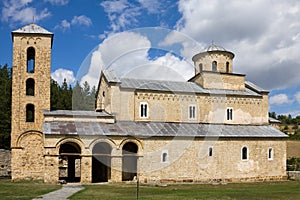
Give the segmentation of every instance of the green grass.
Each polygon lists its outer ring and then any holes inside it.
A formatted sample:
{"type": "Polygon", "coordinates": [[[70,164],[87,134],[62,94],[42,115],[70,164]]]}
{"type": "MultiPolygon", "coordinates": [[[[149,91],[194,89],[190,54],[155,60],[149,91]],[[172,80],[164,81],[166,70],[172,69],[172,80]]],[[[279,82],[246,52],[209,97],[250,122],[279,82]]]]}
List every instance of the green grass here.
{"type": "Polygon", "coordinates": [[[0,200],[16,200],[14,199],[21,200],[27,200],[38,197],[42,195],[58,189],[62,187],[60,185],[52,184],[47,184],[40,181],[27,181],[13,182],[9,179],[0,179],[0,200]]]}
{"type": "MultiPolygon", "coordinates": [[[[293,181],[287,181],[285,182],[276,182],[254,183],[240,183],[242,184],[233,183],[225,185],[190,184],[174,185],[169,185],[165,187],[159,186],[148,186],[144,185],[140,186],[139,195],[139,200],[160,200],[171,199],[173,200],[194,199],[217,200],[222,199],[226,200],[239,199],[247,200],[248,199],[276,199],[293,200],[300,199],[300,181],[291,182],[293,181]]],[[[85,200],[94,199],[92,200],[99,199],[104,200],[119,199],[123,200],[128,199],[136,199],[136,186],[133,184],[124,184],[110,184],[88,185],[84,185],[85,189],[73,195],[70,199],[75,200],[83,199],[85,200]]]]}

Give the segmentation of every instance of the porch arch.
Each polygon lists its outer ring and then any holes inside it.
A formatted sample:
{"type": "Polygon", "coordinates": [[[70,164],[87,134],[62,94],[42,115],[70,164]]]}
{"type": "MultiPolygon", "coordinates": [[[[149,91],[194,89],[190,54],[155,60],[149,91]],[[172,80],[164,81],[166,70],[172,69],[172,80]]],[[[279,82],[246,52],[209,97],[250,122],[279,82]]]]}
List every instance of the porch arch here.
{"type": "Polygon", "coordinates": [[[124,144],[122,147],[122,181],[130,181],[134,179],[137,175],[137,169],[138,153],[139,149],[137,144],[131,141],[129,141],[125,143],[124,144]]]}
{"type": "Polygon", "coordinates": [[[106,142],[98,142],[93,146],[92,153],[92,181],[93,183],[98,182],[106,182],[111,179],[111,155],[112,149],[111,145],[106,142]]]}

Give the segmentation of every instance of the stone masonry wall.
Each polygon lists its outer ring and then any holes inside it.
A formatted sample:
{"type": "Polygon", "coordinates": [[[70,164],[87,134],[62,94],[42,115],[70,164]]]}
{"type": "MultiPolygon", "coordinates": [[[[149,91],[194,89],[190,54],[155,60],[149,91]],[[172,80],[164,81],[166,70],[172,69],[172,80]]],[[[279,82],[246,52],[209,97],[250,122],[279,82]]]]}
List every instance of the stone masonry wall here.
{"type": "Polygon", "coordinates": [[[11,152],[9,150],[1,149],[0,150],[0,177],[10,177],[11,175],[11,152]]]}

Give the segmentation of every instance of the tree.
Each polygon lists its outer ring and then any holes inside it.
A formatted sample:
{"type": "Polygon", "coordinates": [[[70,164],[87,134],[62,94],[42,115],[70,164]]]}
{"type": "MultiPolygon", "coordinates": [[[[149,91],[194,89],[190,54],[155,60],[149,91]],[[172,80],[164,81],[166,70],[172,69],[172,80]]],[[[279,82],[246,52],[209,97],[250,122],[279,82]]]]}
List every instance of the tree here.
{"type": "Polygon", "coordinates": [[[7,64],[3,66],[0,65],[0,148],[9,149],[10,147],[10,142],[11,122],[11,103],[12,85],[11,72],[11,68],[9,68],[7,64]]]}

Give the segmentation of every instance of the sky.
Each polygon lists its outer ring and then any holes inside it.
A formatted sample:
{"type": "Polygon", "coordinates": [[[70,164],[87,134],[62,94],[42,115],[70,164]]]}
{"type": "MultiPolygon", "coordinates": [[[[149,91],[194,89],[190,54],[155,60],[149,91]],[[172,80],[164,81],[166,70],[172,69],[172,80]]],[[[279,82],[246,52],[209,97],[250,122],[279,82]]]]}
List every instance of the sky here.
{"type": "Polygon", "coordinates": [[[192,56],[202,51],[212,43],[221,46],[235,54],[233,69],[235,73],[246,74],[246,79],[270,91],[269,98],[269,110],[278,114],[290,114],[294,116],[300,115],[300,0],[253,0],[249,1],[229,0],[164,0],[112,0],[108,1],[94,0],[2,0],[0,4],[1,8],[0,31],[0,65],[7,64],[11,67],[12,57],[12,48],[11,31],[18,29],[33,22],[54,33],[54,41],[52,51],[51,77],[60,83],[66,78],[68,83],[73,85],[75,81],[83,82],[87,81],[92,85],[98,85],[101,69],[114,69],[121,77],[147,78],[165,80],[187,80],[194,75],[192,56]]]}

